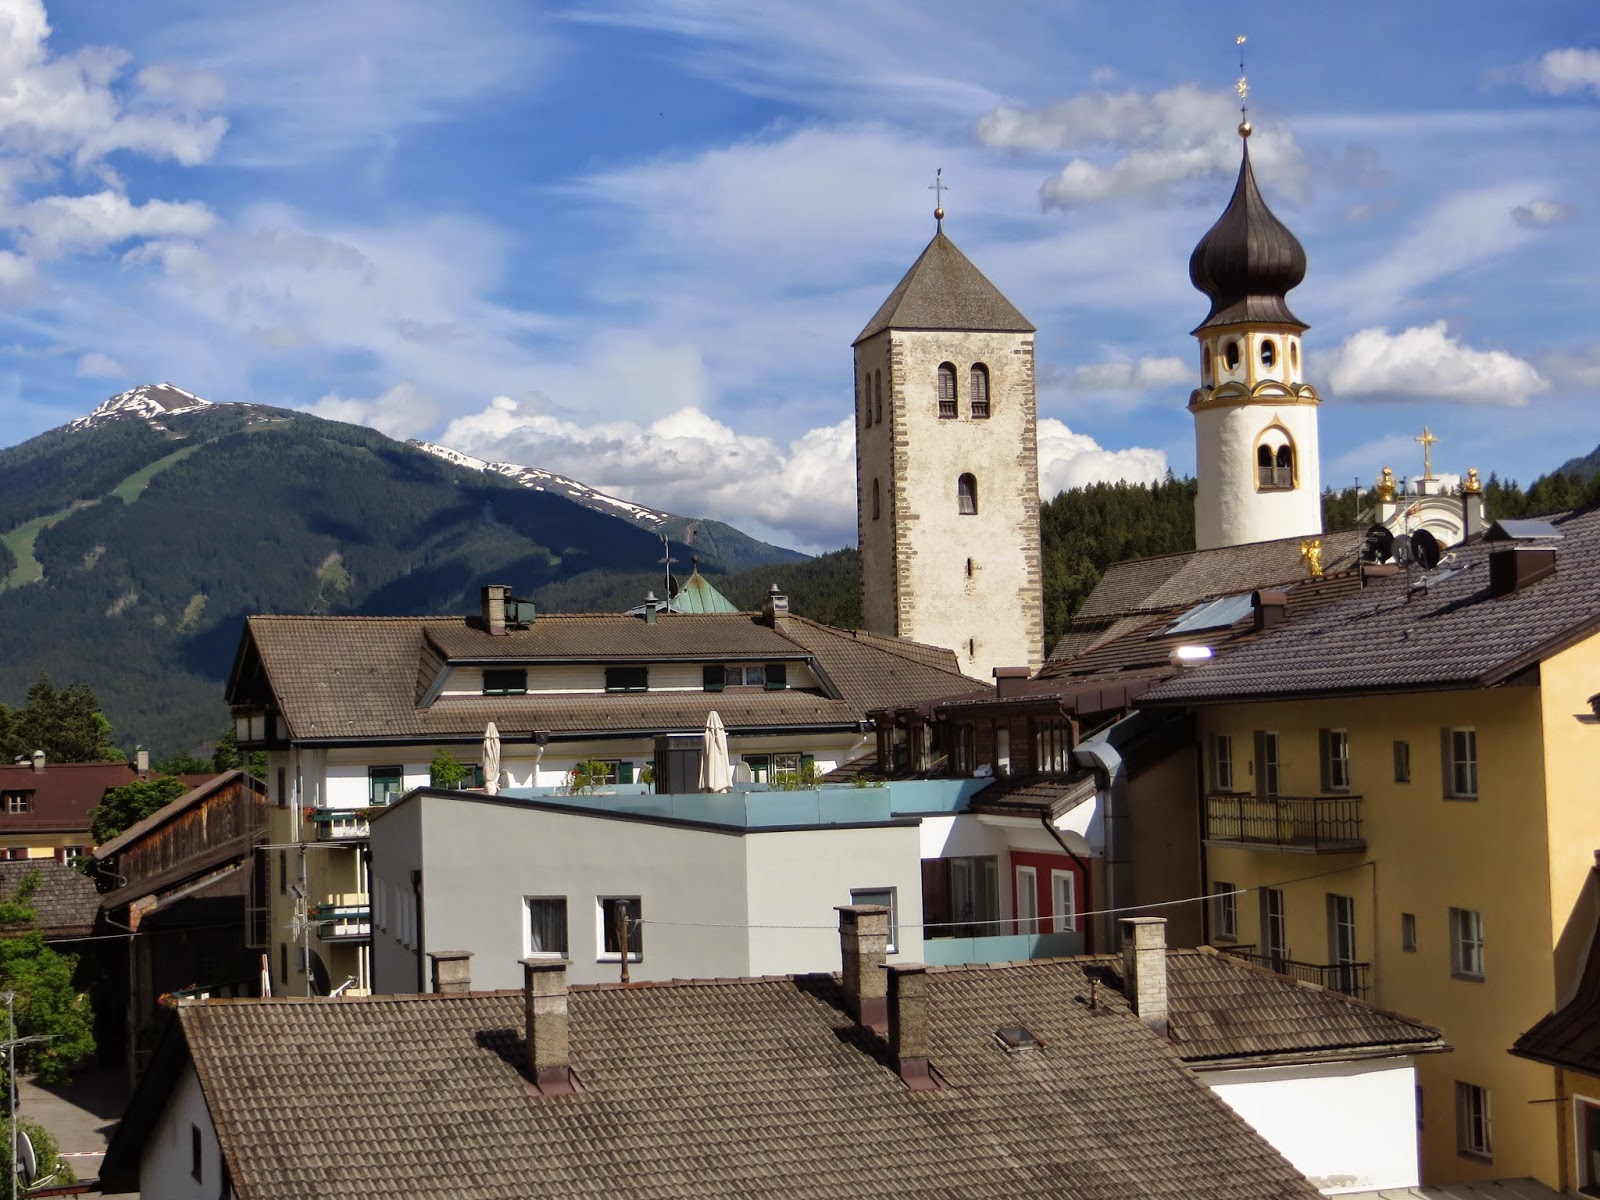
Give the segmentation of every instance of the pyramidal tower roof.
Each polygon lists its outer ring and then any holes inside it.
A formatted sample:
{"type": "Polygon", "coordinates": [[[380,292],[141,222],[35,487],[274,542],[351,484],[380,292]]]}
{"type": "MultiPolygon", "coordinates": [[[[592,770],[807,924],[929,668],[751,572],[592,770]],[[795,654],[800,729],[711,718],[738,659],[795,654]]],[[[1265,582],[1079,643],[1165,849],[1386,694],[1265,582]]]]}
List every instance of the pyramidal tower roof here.
{"type": "Polygon", "coordinates": [[[1244,322],[1265,322],[1307,328],[1288,308],[1286,294],[1303,280],[1307,263],[1305,251],[1292,232],[1274,215],[1263,199],[1255,179],[1248,150],[1248,124],[1240,126],[1245,140],[1237,183],[1227,208],[1194,249],[1189,263],[1192,284],[1212,299],[1211,310],[1195,333],[1207,327],[1244,322]]]}
{"type": "Polygon", "coordinates": [[[1035,327],[944,234],[941,228],[853,343],[857,344],[888,329],[1005,332],[1035,332],[1035,327]]]}

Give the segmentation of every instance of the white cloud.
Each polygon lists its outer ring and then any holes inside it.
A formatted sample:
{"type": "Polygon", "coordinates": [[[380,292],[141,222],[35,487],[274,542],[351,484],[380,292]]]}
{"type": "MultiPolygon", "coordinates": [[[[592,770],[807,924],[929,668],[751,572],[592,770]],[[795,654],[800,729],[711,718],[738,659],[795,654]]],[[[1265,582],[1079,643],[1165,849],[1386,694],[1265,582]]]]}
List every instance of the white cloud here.
{"type": "Polygon", "coordinates": [[[1038,421],[1039,471],[1041,499],[1048,499],[1067,489],[1099,482],[1157,483],[1165,478],[1169,465],[1165,453],[1155,449],[1136,447],[1120,450],[1106,450],[1087,435],[1075,433],[1059,420],[1045,418],[1038,421]]]}
{"type": "Polygon", "coordinates": [[[1336,352],[1327,376],[1330,390],[1345,398],[1405,397],[1451,401],[1468,405],[1520,406],[1550,386],[1531,364],[1502,350],[1477,350],[1448,335],[1444,320],[1429,325],[1409,328],[1393,335],[1385,328],[1366,328],[1350,336],[1336,352]]]}
{"type": "Polygon", "coordinates": [[[437,405],[409,382],[401,382],[380,395],[372,398],[345,397],[337,393],[329,393],[306,408],[313,414],[331,420],[369,426],[397,439],[417,437],[434,427],[439,415],[437,405]]]}
{"type": "Polygon", "coordinates": [[[77,196],[50,196],[33,201],[6,219],[8,223],[20,229],[25,248],[36,258],[52,258],[68,252],[94,252],[129,240],[156,237],[192,238],[205,234],[214,227],[218,218],[202,203],[191,201],[177,203],[153,200],[141,205],[130,202],[126,196],[111,190],[77,196]]]}
{"type": "Polygon", "coordinates": [[[107,355],[97,352],[91,352],[80,357],[75,371],[79,377],[90,378],[109,378],[122,376],[127,374],[125,367],[107,355]]]}
{"type": "Polygon", "coordinates": [[[1539,60],[1534,73],[1536,85],[1549,93],[1559,95],[1587,89],[1600,93],[1600,49],[1564,48],[1548,52],[1539,60]]]}
{"type": "Polygon", "coordinates": [[[1562,202],[1548,199],[1535,199],[1513,208],[1511,214],[1514,222],[1524,227],[1534,228],[1558,224],[1570,219],[1576,214],[1576,210],[1571,206],[1562,202]]]}
{"type": "MultiPolygon", "coordinates": [[[[1184,180],[1237,170],[1240,154],[1233,94],[1184,84],[1158,93],[1089,91],[1038,109],[999,107],[978,121],[977,140],[985,146],[1035,153],[1065,152],[1076,156],[1041,187],[1040,196],[1046,208],[1071,208],[1128,195],[1167,199],[1184,180]]],[[[1304,185],[1304,160],[1290,133],[1281,127],[1257,128],[1250,141],[1253,161],[1271,174],[1274,187],[1298,196],[1304,185]]]]}
{"type": "Polygon", "coordinates": [[[1113,361],[1083,365],[1076,368],[1067,380],[1067,386],[1073,390],[1086,391],[1137,391],[1180,384],[1193,379],[1196,373],[1181,359],[1175,356],[1158,357],[1145,356],[1135,361],[1113,361]]]}

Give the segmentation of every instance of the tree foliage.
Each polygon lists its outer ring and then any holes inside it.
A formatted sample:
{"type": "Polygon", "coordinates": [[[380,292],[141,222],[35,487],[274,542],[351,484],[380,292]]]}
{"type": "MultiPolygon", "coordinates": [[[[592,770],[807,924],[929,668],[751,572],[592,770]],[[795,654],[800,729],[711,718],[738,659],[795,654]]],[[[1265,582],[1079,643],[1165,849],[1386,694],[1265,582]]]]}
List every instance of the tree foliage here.
{"type": "MultiPolygon", "coordinates": [[[[60,1154],[58,1141],[44,1126],[19,1117],[16,1131],[27,1136],[33,1147],[37,1171],[32,1182],[36,1185],[63,1185],[75,1182],[77,1177],[73,1168],[60,1154]]],[[[9,1179],[13,1169],[13,1140],[12,1123],[9,1118],[0,1117],[0,1179],[9,1179]]]]}
{"type": "Polygon", "coordinates": [[[88,997],[76,989],[73,978],[78,958],[60,953],[48,946],[36,926],[32,899],[41,877],[32,871],[9,896],[0,901],[0,924],[8,933],[0,939],[0,991],[13,991],[16,1037],[42,1039],[16,1048],[17,1070],[36,1075],[45,1082],[58,1083],[69,1079],[76,1068],[94,1052],[93,1015],[88,997]]]}
{"type": "Polygon", "coordinates": [[[12,709],[0,703],[0,750],[6,761],[31,755],[35,750],[43,750],[48,762],[69,762],[120,761],[126,757],[112,742],[112,726],[103,715],[96,694],[87,683],[75,683],[63,689],[56,689],[47,673],[41,672],[28,691],[25,705],[12,709]]]}
{"type": "Polygon", "coordinates": [[[136,780],[107,791],[102,798],[101,804],[90,810],[91,834],[96,844],[103,844],[189,790],[180,778],[162,776],[156,778],[136,780]]]}

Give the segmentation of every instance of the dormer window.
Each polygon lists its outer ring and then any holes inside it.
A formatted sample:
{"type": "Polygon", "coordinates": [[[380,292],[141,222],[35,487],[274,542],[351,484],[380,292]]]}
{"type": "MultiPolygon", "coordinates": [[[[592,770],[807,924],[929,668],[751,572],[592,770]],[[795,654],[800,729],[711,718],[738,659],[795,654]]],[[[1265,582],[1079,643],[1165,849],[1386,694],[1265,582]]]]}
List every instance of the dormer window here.
{"type": "Polygon", "coordinates": [[[525,668],[485,669],[483,673],[482,694],[487,696],[525,694],[527,690],[527,672],[525,668]]]}
{"type": "Polygon", "coordinates": [[[952,419],[958,416],[957,406],[956,369],[952,363],[946,362],[938,366],[937,379],[938,415],[941,419],[952,419]]]}
{"type": "Polygon", "coordinates": [[[605,668],[605,691],[610,692],[643,692],[648,690],[648,666],[610,666],[605,668]]]}
{"type": "Polygon", "coordinates": [[[972,419],[987,419],[990,414],[989,373],[985,364],[973,364],[970,373],[970,411],[972,419]]]}

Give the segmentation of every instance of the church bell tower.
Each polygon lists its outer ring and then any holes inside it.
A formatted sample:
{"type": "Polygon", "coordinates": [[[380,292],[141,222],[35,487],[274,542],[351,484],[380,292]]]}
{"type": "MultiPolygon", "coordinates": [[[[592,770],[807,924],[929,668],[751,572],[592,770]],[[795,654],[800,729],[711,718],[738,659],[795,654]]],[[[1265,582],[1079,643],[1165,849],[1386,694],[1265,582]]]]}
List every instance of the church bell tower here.
{"type": "Polygon", "coordinates": [[[1033,326],[944,234],[940,207],[935,236],[854,342],[858,526],[863,582],[863,628],[953,649],[963,672],[988,683],[996,666],[1040,667],[1043,654],[1043,631],[1033,326]]]}

